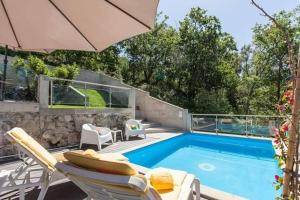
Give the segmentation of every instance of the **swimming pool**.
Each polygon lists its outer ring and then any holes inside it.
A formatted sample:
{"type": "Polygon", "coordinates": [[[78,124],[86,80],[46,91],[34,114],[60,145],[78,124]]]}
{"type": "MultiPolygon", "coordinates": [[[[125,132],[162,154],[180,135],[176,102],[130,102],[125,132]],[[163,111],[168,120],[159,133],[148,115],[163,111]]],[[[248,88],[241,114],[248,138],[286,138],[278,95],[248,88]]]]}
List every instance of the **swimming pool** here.
{"type": "Polygon", "coordinates": [[[275,191],[273,184],[275,174],[281,175],[281,171],[277,166],[277,161],[273,158],[274,151],[270,140],[261,140],[235,137],[187,133],[176,137],[157,143],[126,153],[125,154],[131,162],[150,168],[163,167],[187,171],[196,175],[200,180],[202,184],[250,199],[261,200],[269,200],[273,199],[278,195],[275,191]]]}

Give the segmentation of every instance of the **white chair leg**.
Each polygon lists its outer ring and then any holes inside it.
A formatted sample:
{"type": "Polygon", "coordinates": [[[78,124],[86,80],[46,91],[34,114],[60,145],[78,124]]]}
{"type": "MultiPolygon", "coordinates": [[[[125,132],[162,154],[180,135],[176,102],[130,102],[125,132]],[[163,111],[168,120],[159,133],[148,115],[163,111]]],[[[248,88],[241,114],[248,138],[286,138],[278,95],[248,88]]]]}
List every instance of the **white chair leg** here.
{"type": "Polygon", "coordinates": [[[99,142],[97,146],[98,146],[98,147],[99,152],[102,148],[101,146],[102,146],[100,142],[99,142]]]}
{"type": "Polygon", "coordinates": [[[49,180],[50,182],[49,178],[49,174],[48,172],[44,172],[43,174],[43,178],[41,186],[41,190],[37,200],[43,200],[45,196],[49,186],[49,180]]]}
{"type": "Polygon", "coordinates": [[[197,179],[195,179],[194,182],[195,191],[196,195],[194,196],[196,196],[196,200],[200,200],[200,181],[197,179]]]}
{"type": "Polygon", "coordinates": [[[81,150],[82,146],[82,142],[80,141],[79,149],[80,148],[81,150]]]}
{"type": "Polygon", "coordinates": [[[25,200],[25,188],[21,188],[19,191],[19,200],[25,200]]]}

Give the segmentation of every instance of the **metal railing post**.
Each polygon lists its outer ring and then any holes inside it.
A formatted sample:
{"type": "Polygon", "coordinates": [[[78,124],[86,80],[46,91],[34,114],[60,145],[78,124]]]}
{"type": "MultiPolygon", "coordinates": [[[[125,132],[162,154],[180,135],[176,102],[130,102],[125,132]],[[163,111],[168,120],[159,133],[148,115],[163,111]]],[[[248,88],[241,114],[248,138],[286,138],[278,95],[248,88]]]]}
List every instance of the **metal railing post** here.
{"type": "Polygon", "coordinates": [[[246,129],[245,133],[246,131],[246,135],[248,138],[248,117],[246,115],[246,126],[245,131],[246,129]]]}
{"type": "Polygon", "coordinates": [[[86,110],[87,104],[87,88],[86,83],[84,83],[84,87],[85,95],[84,104],[86,110]]]}
{"type": "Polygon", "coordinates": [[[216,127],[216,129],[215,130],[217,135],[218,131],[218,116],[216,115],[215,121],[216,125],[215,123],[216,127]]]}
{"type": "Polygon", "coordinates": [[[53,108],[53,81],[51,78],[50,83],[50,107],[53,108]]]}
{"type": "Polygon", "coordinates": [[[193,114],[191,114],[191,132],[193,132],[193,114]]]}
{"type": "Polygon", "coordinates": [[[112,91],[110,87],[109,89],[109,105],[110,109],[112,105],[112,91]]]}

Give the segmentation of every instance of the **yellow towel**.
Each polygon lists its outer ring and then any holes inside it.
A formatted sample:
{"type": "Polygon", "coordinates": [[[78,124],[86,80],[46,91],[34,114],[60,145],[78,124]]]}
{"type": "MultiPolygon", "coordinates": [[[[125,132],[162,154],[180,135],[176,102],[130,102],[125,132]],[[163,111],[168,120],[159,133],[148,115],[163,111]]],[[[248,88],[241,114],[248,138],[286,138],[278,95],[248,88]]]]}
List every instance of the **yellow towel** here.
{"type": "Polygon", "coordinates": [[[158,170],[153,170],[153,171],[150,176],[150,182],[153,187],[157,190],[172,190],[174,187],[174,181],[172,175],[166,170],[160,169],[156,169],[158,170]]]}

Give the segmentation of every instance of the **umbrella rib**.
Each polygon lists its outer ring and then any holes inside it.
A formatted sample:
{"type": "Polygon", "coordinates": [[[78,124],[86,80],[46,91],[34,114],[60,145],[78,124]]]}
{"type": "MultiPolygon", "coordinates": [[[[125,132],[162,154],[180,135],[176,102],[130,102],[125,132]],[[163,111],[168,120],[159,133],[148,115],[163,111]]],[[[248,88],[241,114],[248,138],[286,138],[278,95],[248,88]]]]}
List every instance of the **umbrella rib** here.
{"type": "Polygon", "coordinates": [[[18,48],[22,48],[21,47],[20,43],[18,39],[15,31],[12,24],[7,11],[5,6],[3,0],[1,0],[1,3],[4,10],[6,16],[8,20],[9,24],[11,28],[16,41],[18,45],[18,48]]]}
{"type": "Polygon", "coordinates": [[[88,39],[79,29],[60,9],[52,0],[49,0],[50,2],[59,13],[69,22],[82,37],[88,42],[91,47],[92,45],[92,49],[93,47],[96,52],[98,50],[88,39]]]}
{"type": "Polygon", "coordinates": [[[151,30],[151,27],[149,26],[145,23],[140,20],[134,16],[132,15],[128,12],[121,8],[115,4],[109,1],[110,0],[105,0],[105,1],[122,12],[124,13],[128,16],[141,24],[150,30],[151,30]]]}

